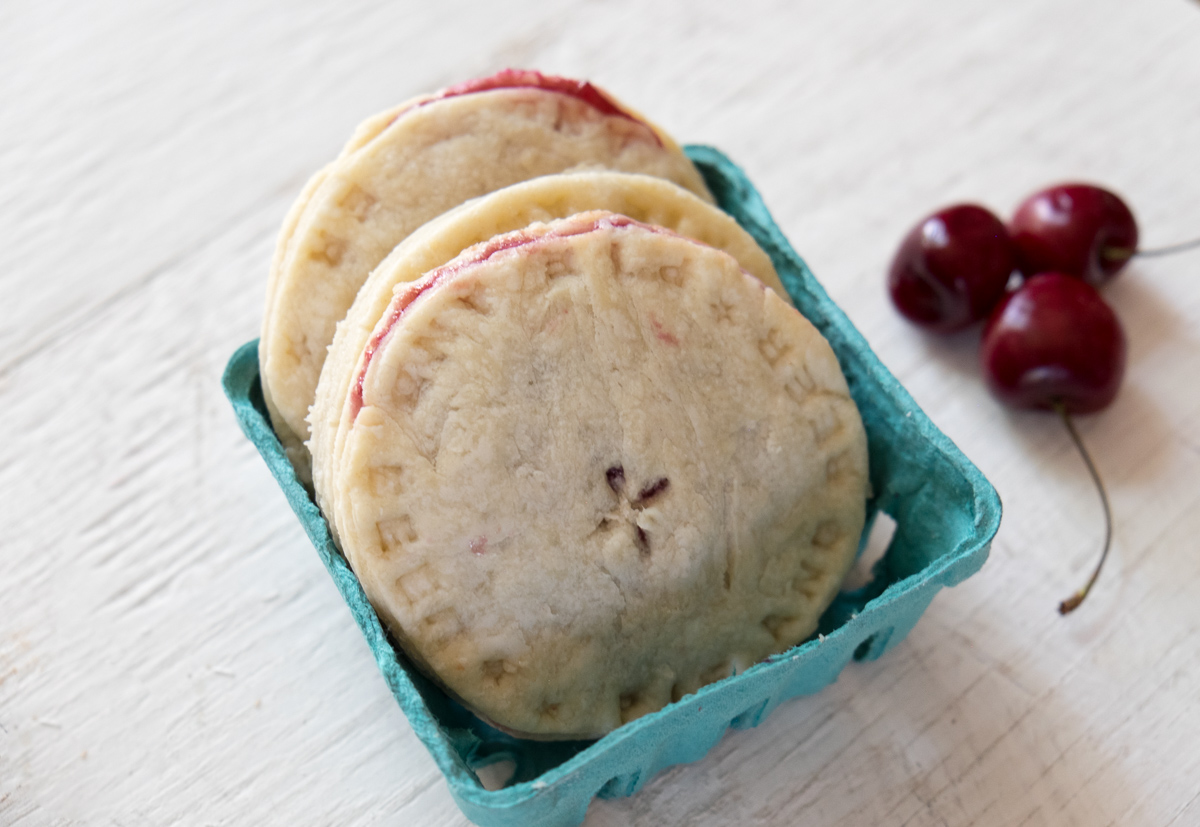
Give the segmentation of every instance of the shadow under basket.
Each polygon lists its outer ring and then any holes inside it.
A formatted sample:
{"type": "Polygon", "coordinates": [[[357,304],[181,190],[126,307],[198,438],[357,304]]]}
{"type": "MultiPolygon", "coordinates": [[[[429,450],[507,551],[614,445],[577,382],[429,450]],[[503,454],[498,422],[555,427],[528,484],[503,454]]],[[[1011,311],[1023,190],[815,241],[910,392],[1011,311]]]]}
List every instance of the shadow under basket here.
{"type": "Polygon", "coordinates": [[[873,496],[864,541],[879,510],[891,516],[897,525],[886,552],[874,566],[872,582],[853,592],[843,592],[822,616],[818,633],[804,643],[623,726],[597,741],[537,742],[513,738],[484,724],[423,677],[395,647],[343,556],[334,545],[327,524],[294,472],[271,428],[262,397],[255,341],[243,346],[231,358],[222,381],[244,432],[263,456],[361,628],[396,699],[447,780],[450,792],[467,817],[483,827],[524,827],[581,824],[592,797],[630,796],[665,767],[701,759],[729,727],[756,727],[782,700],[817,692],[832,682],[851,660],[876,659],[906,636],[939,589],[957,584],[981,568],[1000,520],[1000,499],[985,478],[931,422],[879,360],[787,242],[744,173],[717,150],[702,146],[686,147],[722,209],[734,217],[768,253],[794,303],[829,340],[843,368],[867,431],[873,496]],[[515,766],[503,789],[487,790],[476,772],[504,760],[515,766]]]}

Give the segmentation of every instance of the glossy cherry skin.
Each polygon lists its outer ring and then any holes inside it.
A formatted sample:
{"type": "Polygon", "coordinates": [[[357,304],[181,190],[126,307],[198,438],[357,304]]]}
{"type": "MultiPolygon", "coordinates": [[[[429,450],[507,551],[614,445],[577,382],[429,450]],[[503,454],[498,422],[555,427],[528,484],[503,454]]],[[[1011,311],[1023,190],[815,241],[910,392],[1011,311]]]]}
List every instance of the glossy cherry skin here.
{"type": "Polygon", "coordinates": [[[888,273],[888,289],[894,304],[901,314],[914,323],[936,332],[954,332],[986,317],[1003,295],[1007,281],[1015,268],[1014,252],[1004,224],[991,212],[977,205],[962,204],[947,208],[925,218],[907,234],[893,260],[888,273]]]}
{"type": "Polygon", "coordinates": [[[1075,277],[1060,272],[1035,275],[1003,300],[985,324],[981,347],[982,369],[990,391],[1005,404],[1021,408],[1051,408],[1060,400],[1069,413],[1087,413],[1100,410],[1112,402],[1120,386],[1126,362],[1126,340],[1117,316],[1094,287],[1075,277]]]}
{"type": "Polygon", "coordinates": [[[1019,206],[1009,227],[1022,271],[1027,274],[1051,271],[1067,273],[1097,286],[1111,279],[1128,261],[1136,251],[1138,242],[1138,227],[1132,212],[1121,198],[1109,191],[1091,184],[1069,183],[1048,188],[1032,195],[1019,206]]]}

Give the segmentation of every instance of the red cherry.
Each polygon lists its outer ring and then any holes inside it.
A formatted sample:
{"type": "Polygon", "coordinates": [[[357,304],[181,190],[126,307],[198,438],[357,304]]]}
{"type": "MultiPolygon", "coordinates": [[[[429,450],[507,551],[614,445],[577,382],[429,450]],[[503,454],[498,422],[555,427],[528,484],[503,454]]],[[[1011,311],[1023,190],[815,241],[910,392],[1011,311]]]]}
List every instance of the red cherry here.
{"type": "Polygon", "coordinates": [[[981,348],[982,369],[990,390],[1004,403],[1021,408],[1053,408],[1057,400],[1071,413],[1087,413],[1102,409],[1112,401],[1118,391],[1125,367],[1126,342],[1119,319],[1095,289],[1079,279],[1060,273],[1045,273],[1030,278],[995,309],[984,329],[981,348]]]}
{"type": "Polygon", "coordinates": [[[1104,512],[1105,536],[1099,561],[1085,585],[1058,606],[1062,615],[1077,609],[1096,581],[1108,555],[1112,533],[1111,509],[1099,474],[1072,421],[1072,414],[1098,411],[1110,403],[1118,391],[1125,367],[1126,347],[1124,335],[1116,315],[1093,287],[1078,278],[1059,273],[1036,274],[1008,297],[996,309],[984,327],[981,354],[983,371],[990,390],[1003,402],[1018,407],[1051,408],[1060,415],[1096,486],[1104,512]]]}
{"type": "Polygon", "coordinates": [[[985,317],[1002,296],[1007,282],[1015,267],[1014,253],[1005,226],[994,214],[979,205],[963,204],[944,209],[924,219],[907,234],[893,260],[888,275],[888,288],[893,302],[902,315],[916,324],[937,332],[953,332],[985,317]]]}
{"type": "Polygon", "coordinates": [[[1112,278],[1137,251],[1138,231],[1136,220],[1125,202],[1113,193],[1094,185],[1073,183],[1054,186],[1031,195],[1019,206],[1009,227],[1021,269],[1027,274],[1051,271],[1066,273],[1098,285],[1112,278]]]}

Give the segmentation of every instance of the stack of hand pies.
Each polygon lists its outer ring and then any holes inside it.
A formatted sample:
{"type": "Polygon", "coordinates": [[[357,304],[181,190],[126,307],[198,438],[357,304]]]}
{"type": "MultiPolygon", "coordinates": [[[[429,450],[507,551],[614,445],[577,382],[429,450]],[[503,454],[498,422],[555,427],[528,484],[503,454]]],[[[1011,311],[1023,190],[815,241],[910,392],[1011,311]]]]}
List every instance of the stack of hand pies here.
{"type": "Polygon", "coordinates": [[[417,666],[483,719],[513,734],[537,738],[594,738],[806,639],[838,589],[859,545],[868,485],[866,435],[829,343],[788,301],[767,255],[711,198],[695,168],[669,136],[589,84],[511,69],[412,101],[363,123],[338,158],[311,179],[285,221],[271,270],[260,351],[264,395],[276,430],[302,481],[309,482],[338,544],[398,645],[417,666]]]}

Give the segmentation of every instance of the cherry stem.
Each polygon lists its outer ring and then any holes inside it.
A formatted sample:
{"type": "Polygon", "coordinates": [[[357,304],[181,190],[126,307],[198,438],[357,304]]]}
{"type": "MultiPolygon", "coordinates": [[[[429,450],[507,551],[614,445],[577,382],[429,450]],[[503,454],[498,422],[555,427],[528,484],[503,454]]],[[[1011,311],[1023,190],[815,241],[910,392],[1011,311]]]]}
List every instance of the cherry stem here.
{"type": "Polygon", "coordinates": [[[1060,614],[1065,615],[1075,610],[1083,601],[1096,581],[1108,555],[1111,544],[1112,528],[1111,510],[1106,492],[1099,474],[1086,448],[1075,427],[1070,415],[1062,401],[1056,399],[1053,403],[1053,408],[1059,415],[1082,458],[1096,486],[1103,508],[1105,523],[1105,536],[1100,559],[1086,584],[1069,598],[1060,603],[1058,609],[1060,614]]]}
{"type": "Polygon", "coordinates": [[[1139,257],[1152,257],[1171,254],[1188,250],[1193,248],[1200,247],[1200,238],[1196,238],[1189,241],[1163,247],[1147,249],[1138,249],[1132,255],[1139,257]]]}

